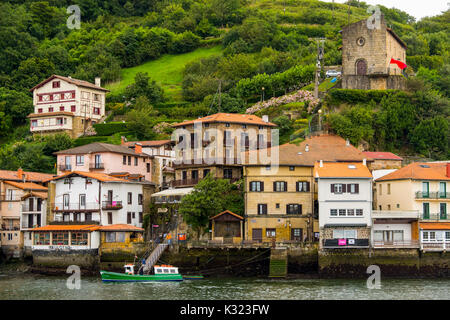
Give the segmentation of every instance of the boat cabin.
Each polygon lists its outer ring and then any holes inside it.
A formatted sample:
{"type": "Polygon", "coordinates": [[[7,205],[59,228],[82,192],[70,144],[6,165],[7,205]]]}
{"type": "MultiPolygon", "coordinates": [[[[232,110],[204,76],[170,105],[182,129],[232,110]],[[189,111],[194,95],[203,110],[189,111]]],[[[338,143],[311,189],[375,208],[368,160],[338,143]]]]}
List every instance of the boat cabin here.
{"type": "Polygon", "coordinates": [[[125,274],[134,275],[134,265],[132,264],[126,264],[128,265],[124,265],[125,270],[125,274]]]}
{"type": "Polygon", "coordinates": [[[178,268],[170,265],[155,265],[154,268],[154,273],[157,274],[178,274],[178,268]]]}

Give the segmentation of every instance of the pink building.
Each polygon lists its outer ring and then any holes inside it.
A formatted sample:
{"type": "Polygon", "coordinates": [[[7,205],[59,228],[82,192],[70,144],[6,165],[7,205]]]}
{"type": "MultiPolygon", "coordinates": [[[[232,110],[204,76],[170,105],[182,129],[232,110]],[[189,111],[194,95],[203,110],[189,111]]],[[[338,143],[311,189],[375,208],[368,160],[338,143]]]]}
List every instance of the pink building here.
{"type": "Polygon", "coordinates": [[[141,178],[148,181],[152,181],[152,165],[151,156],[142,152],[142,148],[138,145],[134,150],[124,146],[96,142],[86,145],[56,152],[57,158],[57,171],[58,175],[72,171],[79,171],[100,173],[104,173],[116,176],[134,178],[138,180],[141,178]]]}

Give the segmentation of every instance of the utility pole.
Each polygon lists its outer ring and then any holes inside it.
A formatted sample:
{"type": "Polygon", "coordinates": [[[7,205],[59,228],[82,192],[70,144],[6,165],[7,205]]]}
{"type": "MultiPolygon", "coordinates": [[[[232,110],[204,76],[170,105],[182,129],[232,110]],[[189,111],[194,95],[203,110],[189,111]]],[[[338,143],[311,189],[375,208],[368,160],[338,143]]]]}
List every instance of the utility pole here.
{"type": "Polygon", "coordinates": [[[316,38],[317,46],[317,59],[315,76],[314,97],[317,99],[319,96],[319,88],[318,90],[319,83],[319,79],[322,66],[321,60],[323,60],[324,54],[324,46],[325,38],[316,38]]]}
{"type": "Polygon", "coordinates": [[[221,111],[221,80],[219,80],[219,90],[218,88],[219,92],[218,107],[218,113],[222,112],[221,111]]]}

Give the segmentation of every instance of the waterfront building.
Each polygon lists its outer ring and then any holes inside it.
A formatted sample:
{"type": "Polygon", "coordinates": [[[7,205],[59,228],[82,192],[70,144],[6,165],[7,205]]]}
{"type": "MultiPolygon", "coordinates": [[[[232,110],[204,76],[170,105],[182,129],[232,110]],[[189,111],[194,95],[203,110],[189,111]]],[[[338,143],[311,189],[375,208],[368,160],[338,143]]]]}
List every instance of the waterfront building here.
{"type": "Polygon", "coordinates": [[[144,189],[148,185],[153,188],[152,183],[146,181],[130,180],[115,177],[102,173],[97,173],[77,171],[72,171],[59,176],[52,179],[50,188],[51,192],[51,210],[53,214],[52,221],[68,224],[73,222],[79,223],[105,225],[122,224],[132,225],[138,227],[142,227],[143,218],[144,189]]]}
{"type": "Polygon", "coordinates": [[[47,197],[48,199],[47,187],[46,190],[37,190],[39,191],[30,190],[24,195],[21,198],[21,212],[20,217],[21,221],[20,225],[23,238],[23,252],[26,256],[30,256],[32,251],[32,229],[43,226],[47,225],[47,197]]]}
{"type": "Polygon", "coordinates": [[[450,247],[450,222],[420,222],[420,249],[423,251],[447,251],[450,247]]]}
{"type": "Polygon", "coordinates": [[[267,149],[268,153],[278,152],[278,158],[275,162],[267,164],[257,151],[250,151],[247,156],[256,159],[246,163],[244,167],[245,189],[245,239],[249,240],[266,242],[277,241],[318,241],[319,235],[317,188],[313,174],[315,162],[320,160],[327,161],[341,161],[362,162],[365,157],[362,152],[353,146],[347,141],[338,136],[325,134],[311,137],[298,144],[287,144],[267,149]],[[253,152],[258,153],[257,157],[250,154],[253,152]]]}
{"type": "Polygon", "coordinates": [[[152,164],[151,157],[147,154],[143,153],[141,146],[137,146],[134,150],[125,146],[96,142],[89,144],[56,152],[57,160],[57,171],[58,175],[68,172],[75,171],[82,171],[94,173],[101,173],[123,177],[152,181],[152,164]]]}
{"type": "Polygon", "coordinates": [[[175,151],[173,150],[174,142],[170,140],[141,141],[134,141],[126,142],[123,136],[122,139],[122,146],[126,146],[135,150],[141,148],[142,152],[150,156],[152,163],[152,181],[158,186],[160,190],[168,189],[175,178],[175,171],[173,167],[173,163],[175,159],[175,151]]]}
{"type": "Polygon", "coordinates": [[[76,138],[84,134],[89,127],[96,123],[100,122],[105,116],[105,95],[109,90],[101,87],[101,82],[100,78],[95,78],[95,84],[85,81],[57,75],[53,75],[29,90],[33,93],[33,98],[34,112],[27,117],[30,119],[30,131],[35,135],[45,135],[57,133],[66,133],[72,138],[76,138]]]}
{"type": "Polygon", "coordinates": [[[374,160],[370,164],[369,168],[371,171],[376,170],[384,170],[401,169],[402,165],[403,158],[400,157],[390,152],[374,152],[364,151],[363,154],[369,159],[374,160]]]}
{"type": "Polygon", "coordinates": [[[450,194],[447,190],[450,179],[450,162],[438,162],[432,163],[416,162],[376,179],[375,184],[377,194],[375,208],[373,212],[374,222],[374,241],[393,246],[404,246],[419,247],[419,221],[423,222],[436,223],[448,222],[447,208],[450,202],[450,194]]]}
{"type": "MultiPolygon", "coordinates": [[[[120,251],[121,256],[127,255],[127,258],[134,259],[134,255],[142,256],[145,252],[146,249],[143,236],[144,230],[145,229],[134,226],[125,224],[113,224],[115,225],[101,226],[99,229],[101,238],[100,239],[100,243],[99,254],[104,257],[107,255],[113,257],[120,251]]],[[[123,261],[120,261],[120,269],[123,265],[123,261]]]]}
{"type": "MultiPolygon", "coordinates": [[[[38,202],[34,202],[33,211],[23,212],[23,197],[32,192],[36,194],[43,194],[47,192],[46,181],[54,175],[34,172],[27,172],[19,169],[16,171],[0,170],[0,236],[1,248],[4,254],[8,256],[12,255],[17,257],[21,256],[23,243],[24,239],[21,231],[22,229],[23,218],[33,219],[33,224],[40,224],[45,223],[45,215],[46,207],[45,202],[38,205],[38,202]]],[[[30,220],[25,221],[32,222],[30,220]]]]}
{"type": "Polygon", "coordinates": [[[361,162],[326,162],[321,160],[315,163],[314,172],[314,176],[317,182],[318,192],[319,216],[320,238],[320,248],[324,249],[349,248],[368,248],[372,223],[371,215],[372,207],[372,175],[367,166],[366,159],[361,162]]]}
{"type": "Polygon", "coordinates": [[[228,210],[226,210],[210,218],[211,224],[211,239],[213,242],[224,243],[235,243],[240,244],[243,239],[242,235],[243,235],[244,218],[228,210]]]}
{"type": "Polygon", "coordinates": [[[242,178],[243,160],[240,156],[242,151],[255,150],[270,147],[272,142],[272,130],[276,125],[268,121],[267,115],[261,118],[254,115],[242,114],[218,113],[194,120],[186,121],[173,125],[176,130],[174,135],[176,143],[175,149],[176,163],[174,164],[175,176],[172,186],[177,188],[194,186],[210,172],[213,177],[228,179],[236,181],[242,178]]]}

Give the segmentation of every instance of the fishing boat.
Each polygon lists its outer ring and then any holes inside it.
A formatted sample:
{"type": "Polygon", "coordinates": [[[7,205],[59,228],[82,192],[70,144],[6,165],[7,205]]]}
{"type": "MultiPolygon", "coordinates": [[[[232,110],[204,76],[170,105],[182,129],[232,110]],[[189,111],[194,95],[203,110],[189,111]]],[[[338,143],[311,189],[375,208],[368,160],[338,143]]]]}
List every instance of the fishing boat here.
{"type": "Polygon", "coordinates": [[[178,268],[170,265],[155,265],[153,268],[154,274],[135,274],[134,269],[135,266],[132,264],[127,264],[123,267],[125,268],[125,273],[120,273],[105,271],[100,271],[102,281],[107,282],[156,282],[179,281],[183,281],[182,275],[178,273],[178,268]]]}
{"type": "Polygon", "coordinates": [[[203,280],[204,278],[204,276],[200,275],[183,275],[183,280],[203,280]]]}

